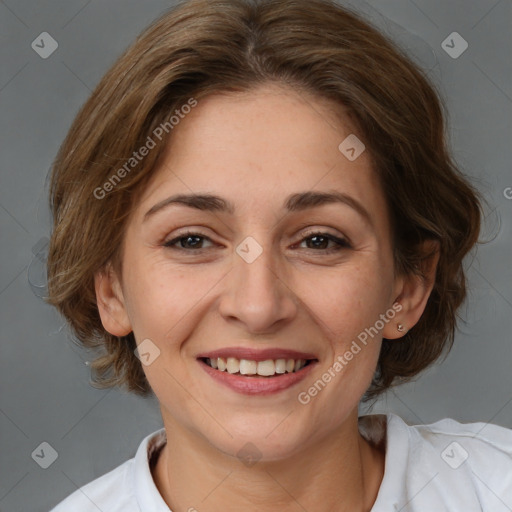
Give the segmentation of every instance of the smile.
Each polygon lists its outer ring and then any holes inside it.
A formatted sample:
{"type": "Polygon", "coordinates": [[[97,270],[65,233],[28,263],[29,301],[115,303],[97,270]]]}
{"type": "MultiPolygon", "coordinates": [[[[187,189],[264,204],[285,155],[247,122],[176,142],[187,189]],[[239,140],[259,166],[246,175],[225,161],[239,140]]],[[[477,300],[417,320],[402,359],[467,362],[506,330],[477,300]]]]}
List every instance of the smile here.
{"type": "Polygon", "coordinates": [[[229,374],[251,376],[272,377],[276,375],[281,375],[287,373],[293,373],[297,372],[309,364],[313,360],[297,359],[269,359],[262,361],[258,361],[246,359],[238,359],[234,357],[229,357],[225,358],[219,357],[217,358],[205,358],[204,362],[212,368],[229,374]]]}
{"type": "Polygon", "coordinates": [[[314,354],[292,350],[277,349],[269,349],[257,350],[238,347],[232,347],[205,353],[198,354],[196,358],[202,369],[211,377],[213,381],[238,393],[246,395],[267,395],[280,392],[293,386],[304,379],[319,362],[314,354]]]}

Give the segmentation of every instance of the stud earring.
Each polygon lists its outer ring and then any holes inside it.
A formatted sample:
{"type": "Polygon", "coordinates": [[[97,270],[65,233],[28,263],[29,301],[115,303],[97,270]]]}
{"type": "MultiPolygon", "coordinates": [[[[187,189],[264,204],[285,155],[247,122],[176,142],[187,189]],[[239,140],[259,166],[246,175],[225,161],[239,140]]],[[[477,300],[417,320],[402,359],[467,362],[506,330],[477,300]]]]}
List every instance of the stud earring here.
{"type": "Polygon", "coordinates": [[[403,325],[399,323],[398,325],[397,323],[397,329],[399,332],[403,332],[405,329],[403,325]]]}

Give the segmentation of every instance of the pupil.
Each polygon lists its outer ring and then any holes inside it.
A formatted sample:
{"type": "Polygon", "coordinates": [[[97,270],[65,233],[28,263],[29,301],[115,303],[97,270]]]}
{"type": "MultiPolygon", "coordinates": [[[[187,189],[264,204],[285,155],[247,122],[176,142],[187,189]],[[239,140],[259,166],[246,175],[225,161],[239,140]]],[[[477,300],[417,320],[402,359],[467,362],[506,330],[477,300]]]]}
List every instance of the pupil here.
{"type": "Polygon", "coordinates": [[[326,239],[322,236],[317,236],[319,235],[312,237],[311,240],[312,240],[315,247],[323,246],[326,239]],[[318,240],[321,240],[323,242],[318,243],[315,242],[315,240],[318,242],[318,240]]]}
{"type": "Polygon", "coordinates": [[[194,246],[199,243],[198,241],[199,237],[195,236],[189,236],[184,239],[185,241],[185,245],[189,244],[189,241],[192,240],[196,240],[196,242],[193,242],[189,245],[194,246]]]}

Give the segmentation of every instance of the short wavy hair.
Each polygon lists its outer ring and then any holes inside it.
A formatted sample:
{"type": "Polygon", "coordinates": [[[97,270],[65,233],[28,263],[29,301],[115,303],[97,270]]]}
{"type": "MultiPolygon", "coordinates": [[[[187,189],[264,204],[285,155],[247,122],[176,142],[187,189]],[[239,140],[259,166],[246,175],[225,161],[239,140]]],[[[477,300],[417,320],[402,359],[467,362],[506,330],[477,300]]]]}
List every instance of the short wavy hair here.
{"type": "Polygon", "coordinates": [[[48,258],[48,301],[65,317],[80,344],[100,351],[91,365],[94,387],[120,386],[143,396],[152,392],[135,351],[136,345],[133,332],[121,338],[110,334],[102,326],[95,295],[94,274],[110,263],[119,271],[122,242],[128,216],[172,134],[168,116],[189,103],[215,93],[248,91],[267,83],[281,84],[341,104],[363,138],[389,206],[396,273],[420,275],[429,256],[421,242],[437,239],[440,253],[433,289],[419,322],[399,341],[383,339],[377,369],[363,400],[374,398],[393,385],[409,380],[451,349],[457,322],[457,310],[467,294],[463,258],[478,241],[482,214],[480,195],[454,163],[447,146],[444,103],[422,70],[387,37],[355,13],[330,0],[189,0],[176,5],[147,28],[107,72],[75,119],[57,155],[51,172],[50,197],[53,225],[48,258]],[[128,169],[125,164],[160,126],[161,143],[128,169]],[[114,170],[121,179],[112,182],[114,170]]]}

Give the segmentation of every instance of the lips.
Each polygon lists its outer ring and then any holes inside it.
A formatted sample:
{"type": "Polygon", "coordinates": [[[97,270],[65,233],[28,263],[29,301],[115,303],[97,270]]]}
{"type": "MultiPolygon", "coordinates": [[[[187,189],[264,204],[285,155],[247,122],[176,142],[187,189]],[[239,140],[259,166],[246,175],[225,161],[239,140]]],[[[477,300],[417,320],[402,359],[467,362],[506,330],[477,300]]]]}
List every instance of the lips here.
{"type": "Polygon", "coordinates": [[[256,394],[265,395],[286,389],[303,379],[319,361],[314,354],[292,350],[276,349],[268,349],[258,350],[234,347],[198,354],[197,359],[203,368],[213,379],[239,393],[255,395],[256,394]]]}

